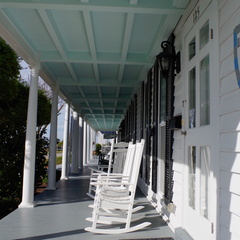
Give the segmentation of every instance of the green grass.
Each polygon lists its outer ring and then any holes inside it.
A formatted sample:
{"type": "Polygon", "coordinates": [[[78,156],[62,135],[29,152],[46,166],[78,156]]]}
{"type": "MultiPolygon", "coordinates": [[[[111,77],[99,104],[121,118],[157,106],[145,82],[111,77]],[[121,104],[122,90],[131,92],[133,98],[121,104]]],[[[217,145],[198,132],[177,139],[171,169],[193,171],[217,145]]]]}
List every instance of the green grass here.
{"type": "Polygon", "coordinates": [[[57,156],[56,161],[57,166],[58,164],[62,164],[62,157],[58,157],[57,156]]]}

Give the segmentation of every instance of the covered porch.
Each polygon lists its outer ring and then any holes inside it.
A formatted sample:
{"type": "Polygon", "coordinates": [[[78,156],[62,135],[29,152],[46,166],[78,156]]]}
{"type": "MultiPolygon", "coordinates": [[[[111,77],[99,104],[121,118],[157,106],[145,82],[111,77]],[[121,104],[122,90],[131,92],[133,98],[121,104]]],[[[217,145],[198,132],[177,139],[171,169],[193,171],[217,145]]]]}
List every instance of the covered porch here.
{"type": "Polygon", "coordinates": [[[174,234],[168,225],[163,220],[158,212],[154,209],[139,188],[137,193],[135,203],[143,205],[146,207],[137,214],[144,214],[146,220],[152,223],[149,227],[135,232],[124,234],[108,235],[94,234],[86,231],[83,229],[92,223],[86,221],[85,218],[90,216],[92,210],[87,206],[94,201],[85,194],[88,191],[90,171],[87,165],[84,169],[75,174],[71,174],[68,180],[59,180],[56,185],[57,189],[53,191],[46,190],[35,197],[36,208],[19,208],[1,220],[0,225],[1,239],[8,240],[18,239],[25,240],[59,239],[86,239],[90,240],[94,239],[103,240],[109,239],[113,240],[128,239],[137,239],[168,238],[174,238],[174,234]]]}
{"type": "Polygon", "coordinates": [[[158,1],[152,0],[140,1],[136,0],[114,1],[76,0],[67,1],[63,0],[58,0],[53,3],[44,0],[36,1],[25,0],[21,1],[15,0],[10,1],[0,0],[0,24],[1,36],[27,63],[31,69],[31,80],[27,126],[23,188],[23,195],[21,207],[0,221],[1,239],[121,239],[166,238],[174,237],[174,234],[148,200],[140,191],[135,200],[146,206],[142,213],[146,214],[147,221],[152,223],[149,227],[143,230],[121,235],[98,235],[86,232],[83,229],[91,224],[84,219],[90,216],[91,210],[88,206],[92,201],[86,194],[89,182],[89,173],[87,168],[82,166],[88,161],[92,144],[90,131],[118,131],[128,109],[136,95],[141,85],[146,79],[148,72],[156,61],[156,57],[161,50],[160,43],[168,38],[186,9],[189,0],[158,1]],[[48,189],[33,199],[35,162],[35,137],[37,105],[37,93],[39,76],[51,87],[53,93],[52,100],[51,128],[50,135],[50,153],[48,185],[48,189]],[[66,110],[63,157],[63,167],[61,179],[55,186],[56,145],[57,129],[57,113],[58,95],[66,102],[66,110]],[[68,152],[71,138],[72,144],[71,173],[68,177],[69,156],[68,152]]]}

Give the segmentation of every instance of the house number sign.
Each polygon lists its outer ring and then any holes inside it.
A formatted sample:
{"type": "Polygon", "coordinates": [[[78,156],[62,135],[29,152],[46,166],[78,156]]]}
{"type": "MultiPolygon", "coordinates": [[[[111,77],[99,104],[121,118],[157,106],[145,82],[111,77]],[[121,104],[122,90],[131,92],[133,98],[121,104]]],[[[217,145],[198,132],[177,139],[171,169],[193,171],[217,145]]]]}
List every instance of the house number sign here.
{"type": "Polygon", "coordinates": [[[239,88],[240,88],[240,72],[239,68],[240,52],[240,23],[234,30],[233,36],[234,40],[234,64],[237,80],[239,88]]]}
{"type": "Polygon", "coordinates": [[[200,11],[199,6],[193,11],[192,17],[193,19],[193,23],[195,23],[198,19],[200,15],[200,11]]]}

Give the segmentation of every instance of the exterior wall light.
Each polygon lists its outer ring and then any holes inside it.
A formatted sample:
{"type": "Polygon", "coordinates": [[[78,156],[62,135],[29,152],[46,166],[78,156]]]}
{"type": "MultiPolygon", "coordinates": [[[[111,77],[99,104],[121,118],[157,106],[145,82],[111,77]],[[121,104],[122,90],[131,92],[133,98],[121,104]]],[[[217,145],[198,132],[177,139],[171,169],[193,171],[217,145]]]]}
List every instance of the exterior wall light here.
{"type": "Polygon", "coordinates": [[[167,41],[163,41],[161,44],[163,51],[156,56],[160,69],[162,76],[167,79],[172,68],[173,68],[173,72],[174,70],[177,74],[179,73],[181,69],[180,58],[180,52],[179,52],[176,54],[174,45],[171,42],[167,41]]]}

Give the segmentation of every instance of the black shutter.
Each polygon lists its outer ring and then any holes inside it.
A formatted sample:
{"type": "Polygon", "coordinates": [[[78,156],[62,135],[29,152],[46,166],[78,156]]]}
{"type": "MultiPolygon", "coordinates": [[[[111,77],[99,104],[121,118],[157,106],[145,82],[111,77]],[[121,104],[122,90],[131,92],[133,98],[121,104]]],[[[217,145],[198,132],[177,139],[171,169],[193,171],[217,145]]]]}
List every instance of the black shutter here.
{"type": "MultiPolygon", "coordinates": [[[[145,111],[144,103],[145,97],[144,92],[145,94],[145,84],[146,83],[142,82],[141,91],[141,108],[140,125],[140,138],[141,140],[144,136],[144,118],[145,114],[144,109],[145,111]]],[[[143,172],[143,161],[141,161],[140,172],[140,176],[142,179],[144,175],[143,172]]],[[[143,160],[145,157],[145,151],[143,154],[143,160]]]]}
{"type": "Polygon", "coordinates": [[[126,115],[125,120],[126,118],[125,131],[126,141],[129,142],[130,141],[129,130],[130,125],[129,118],[129,111],[128,109],[126,115]]]}
{"type": "Polygon", "coordinates": [[[169,120],[167,120],[166,123],[166,139],[165,158],[166,159],[165,166],[165,192],[164,196],[165,196],[164,200],[165,204],[172,202],[173,192],[173,168],[172,151],[173,133],[169,128],[169,120]]]}
{"type": "Polygon", "coordinates": [[[144,138],[143,137],[144,129],[144,115],[145,117],[144,110],[144,85],[145,87],[144,82],[142,82],[141,93],[141,114],[140,119],[141,117],[140,122],[140,139],[144,138]]]}
{"type": "Polygon", "coordinates": [[[131,115],[131,141],[132,139],[134,143],[136,142],[137,134],[137,128],[136,130],[137,126],[137,96],[135,93],[134,99],[131,103],[130,111],[131,115]]]}
{"type": "Polygon", "coordinates": [[[153,79],[153,93],[152,118],[151,130],[152,140],[152,189],[156,194],[157,190],[157,154],[158,156],[157,148],[158,140],[157,142],[158,132],[158,126],[157,122],[158,112],[158,72],[158,66],[157,61],[154,66],[153,79]]]}
{"type": "Polygon", "coordinates": [[[137,116],[138,118],[137,113],[137,94],[135,94],[134,101],[134,128],[133,137],[135,143],[137,139],[137,116]]]}
{"type": "Polygon", "coordinates": [[[150,184],[150,160],[152,148],[151,143],[151,125],[152,105],[152,69],[150,69],[150,70],[148,73],[147,87],[146,106],[146,137],[145,141],[146,149],[146,176],[145,178],[148,185],[150,184]]]}
{"type": "MultiPolygon", "coordinates": [[[[173,117],[174,107],[174,69],[172,64],[171,69],[171,70],[168,77],[166,87],[166,139],[165,160],[165,191],[164,196],[165,196],[164,200],[165,204],[168,204],[172,202],[173,194],[173,183],[174,185],[173,178],[173,161],[172,157],[173,149],[172,151],[173,145],[173,131],[170,130],[169,123],[172,117],[173,117]]],[[[170,43],[174,43],[174,35],[172,34],[169,39],[170,43]]]]}
{"type": "Polygon", "coordinates": [[[121,142],[121,141],[126,142],[125,129],[125,117],[121,122],[119,130],[118,141],[121,142]]]}

